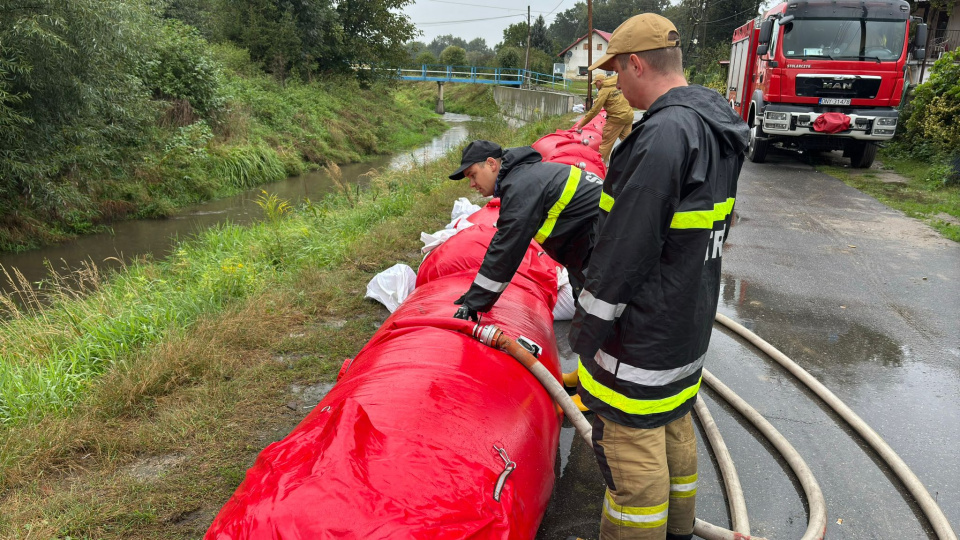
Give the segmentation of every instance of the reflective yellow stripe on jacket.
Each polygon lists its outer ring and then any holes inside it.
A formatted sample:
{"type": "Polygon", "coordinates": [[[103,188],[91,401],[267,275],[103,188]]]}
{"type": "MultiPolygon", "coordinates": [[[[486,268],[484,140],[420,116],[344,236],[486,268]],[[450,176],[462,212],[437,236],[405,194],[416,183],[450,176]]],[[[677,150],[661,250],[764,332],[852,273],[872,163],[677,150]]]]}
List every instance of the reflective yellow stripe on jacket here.
{"type": "Polygon", "coordinates": [[[721,203],[715,203],[712,210],[706,210],[679,212],[675,213],[670,225],[671,229],[713,229],[715,221],[723,221],[732,211],[735,200],[734,198],[729,198],[721,203]]]}
{"type": "Polygon", "coordinates": [[[696,383],[667,398],[648,400],[630,398],[606,386],[595,380],[584,366],[581,359],[578,370],[579,381],[584,390],[601,401],[625,413],[635,415],[647,415],[668,412],[675,409],[697,394],[703,378],[698,379],[696,383]]]}
{"type": "Polygon", "coordinates": [[[613,197],[605,192],[601,192],[601,195],[599,207],[606,212],[610,212],[615,201],[613,197]]]}
{"type": "Polygon", "coordinates": [[[549,210],[544,223],[535,236],[536,241],[541,244],[547,239],[554,228],[557,220],[561,212],[572,199],[580,182],[582,171],[577,167],[571,166],[571,170],[562,193],[560,197],[557,201],[549,210]]]}

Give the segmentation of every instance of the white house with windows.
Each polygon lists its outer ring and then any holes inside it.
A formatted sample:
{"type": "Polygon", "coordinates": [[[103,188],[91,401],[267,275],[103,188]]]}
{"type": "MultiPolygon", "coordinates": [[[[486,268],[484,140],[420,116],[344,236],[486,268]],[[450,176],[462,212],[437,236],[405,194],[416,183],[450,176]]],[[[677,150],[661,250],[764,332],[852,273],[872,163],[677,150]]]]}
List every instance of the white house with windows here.
{"type": "MultiPolygon", "coordinates": [[[[588,42],[586,33],[556,56],[561,57],[564,65],[564,70],[563,77],[570,79],[580,79],[586,77],[589,64],[588,59],[588,42]]],[[[593,51],[592,57],[594,61],[598,60],[602,55],[606,53],[607,46],[611,37],[611,33],[594,29],[592,41],[593,51]]]]}

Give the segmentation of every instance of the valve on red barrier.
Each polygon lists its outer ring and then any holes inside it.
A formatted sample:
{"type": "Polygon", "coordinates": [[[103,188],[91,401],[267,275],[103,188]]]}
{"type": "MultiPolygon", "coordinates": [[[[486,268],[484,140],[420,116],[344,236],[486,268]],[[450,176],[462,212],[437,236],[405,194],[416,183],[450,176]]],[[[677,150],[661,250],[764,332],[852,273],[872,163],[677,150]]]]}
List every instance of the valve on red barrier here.
{"type": "Polygon", "coordinates": [[[583,130],[583,128],[577,128],[576,131],[576,133],[581,134],[583,130]]]}
{"type": "Polygon", "coordinates": [[[338,381],[342,379],[345,375],[349,369],[353,362],[353,358],[346,358],[343,362],[336,379],[338,381]]]}
{"type": "Polygon", "coordinates": [[[586,162],[582,161],[576,164],[576,166],[582,170],[585,170],[586,168],[586,162]]]}
{"type": "Polygon", "coordinates": [[[589,138],[585,138],[582,140],[582,144],[584,145],[587,146],[590,144],[589,138]]]}

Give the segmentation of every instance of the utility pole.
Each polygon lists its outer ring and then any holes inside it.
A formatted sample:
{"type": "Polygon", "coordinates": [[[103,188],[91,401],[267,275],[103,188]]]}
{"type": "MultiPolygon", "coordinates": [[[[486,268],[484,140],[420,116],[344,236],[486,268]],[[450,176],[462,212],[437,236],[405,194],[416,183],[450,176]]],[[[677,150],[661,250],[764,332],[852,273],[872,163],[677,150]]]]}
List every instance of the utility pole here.
{"type": "Polygon", "coordinates": [[[592,42],[593,29],[592,20],[592,0],[587,0],[588,20],[588,30],[587,41],[588,49],[587,92],[586,107],[588,111],[593,105],[593,97],[592,93],[593,89],[592,84],[592,72],[589,67],[593,63],[592,60],[593,56],[592,53],[593,49],[592,42]]]}
{"type": "Polygon", "coordinates": [[[527,84],[529,88],[529,58],[530,52],[531,30],[531,24],[530,7],[528,4],[528,14],[527,18],[528,26],[527,41],[526,46],[525,65],[524,72],[527,79],[527,84]]]}

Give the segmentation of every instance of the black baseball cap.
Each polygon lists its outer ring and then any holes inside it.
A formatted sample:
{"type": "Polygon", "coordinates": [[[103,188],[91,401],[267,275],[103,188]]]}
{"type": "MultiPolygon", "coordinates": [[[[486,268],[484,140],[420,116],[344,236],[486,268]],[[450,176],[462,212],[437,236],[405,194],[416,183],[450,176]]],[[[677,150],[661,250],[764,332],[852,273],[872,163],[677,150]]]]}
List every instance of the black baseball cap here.
{"type": "Polygon", "coordinates": [[[464,170],[476,163],[483,162],[489,157],[496,159],[502,158],[503,150],[498,144],[485,140],[476,140],[467,145],[463,152],[460,167],[448,177],[453,180],[459,180],[464,178],[464,170]]]}

